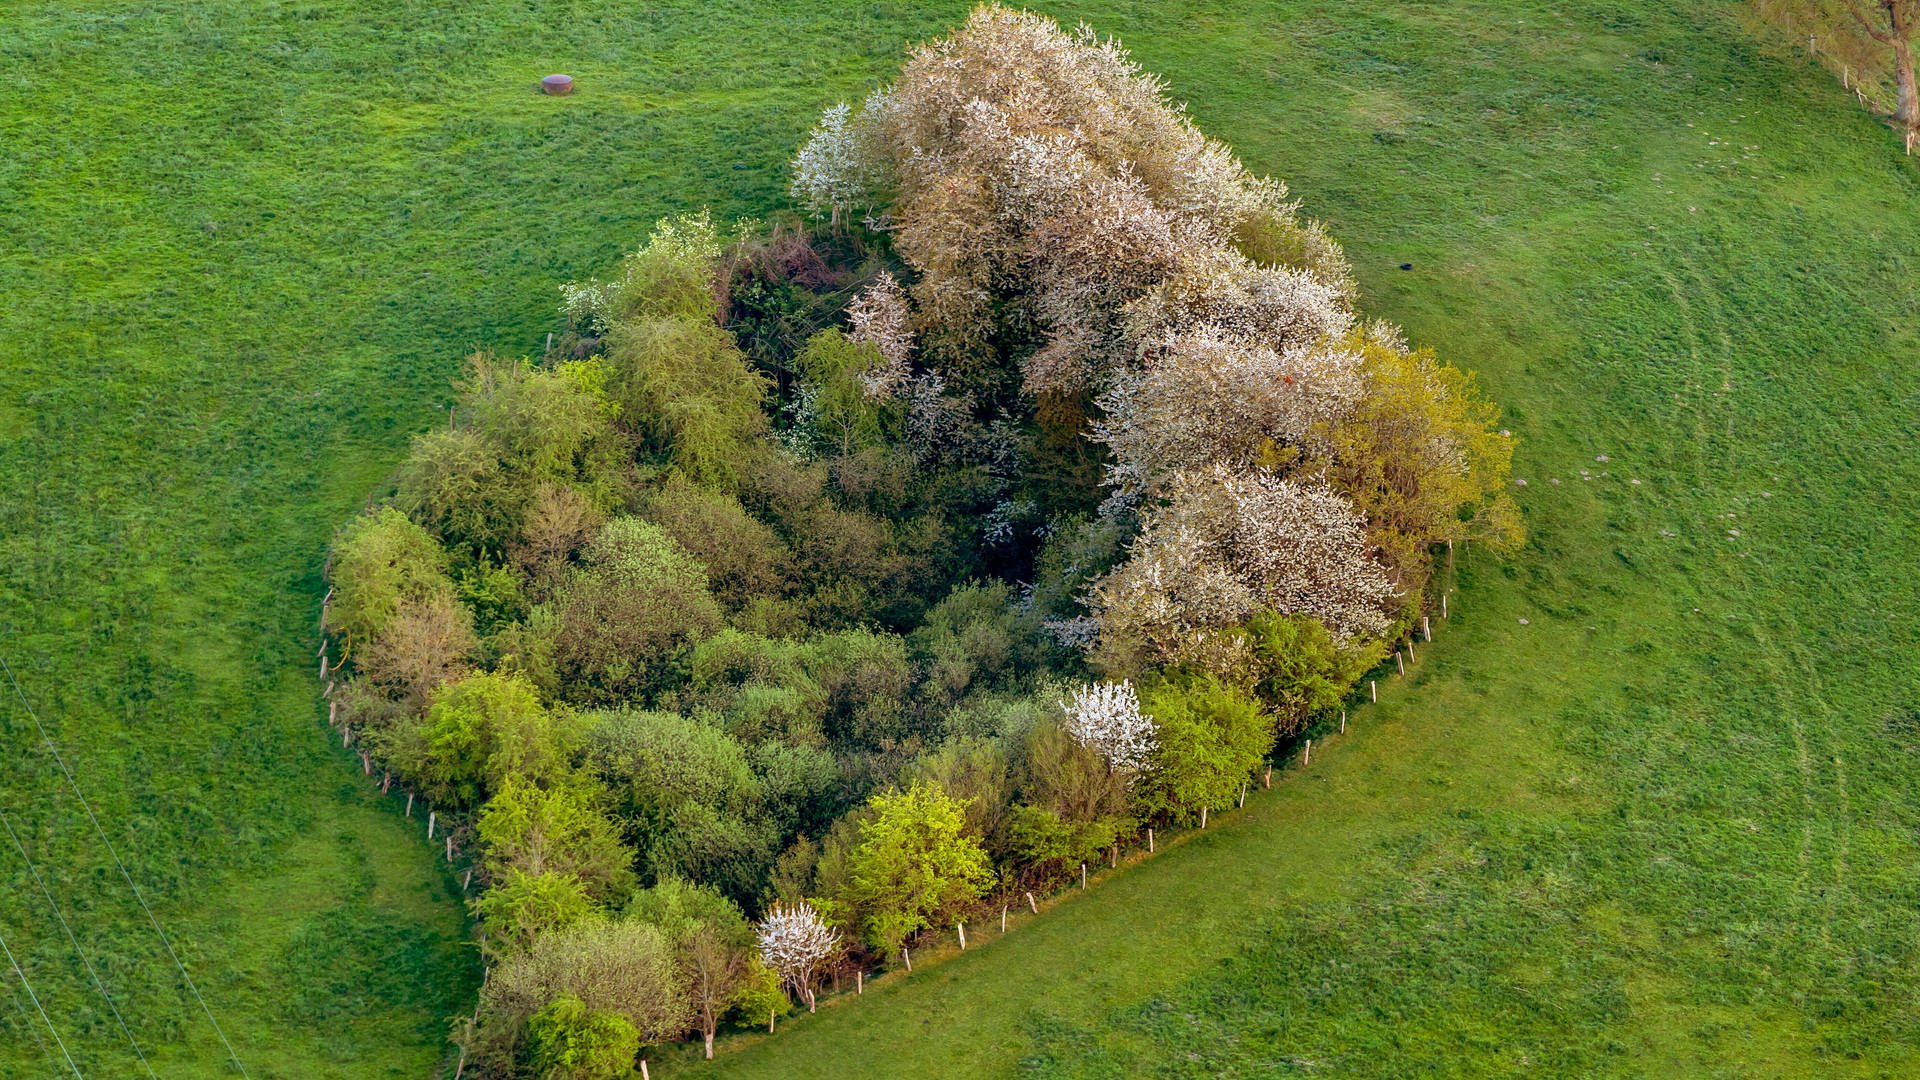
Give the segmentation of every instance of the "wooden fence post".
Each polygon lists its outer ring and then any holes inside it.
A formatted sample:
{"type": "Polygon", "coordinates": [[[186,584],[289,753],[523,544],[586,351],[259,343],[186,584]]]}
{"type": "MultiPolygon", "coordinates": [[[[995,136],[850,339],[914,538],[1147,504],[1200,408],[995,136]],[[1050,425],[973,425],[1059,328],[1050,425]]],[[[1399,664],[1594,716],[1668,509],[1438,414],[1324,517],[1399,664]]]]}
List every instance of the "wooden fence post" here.
{"type": "Polygon", "coordinates": [[[1083,890],[1087,888],[1087,864],[1083,861],[1081,865],[1081,887],[1083,890]]]}
{"type": "Polygon", "coordinates": [[[906,973],[911,973],[912,970],[909,950],[904,945],[902,950],[906,973]]]}
{"type": "Polygon", "coordinates": [[[383,771],[383,779],[381,787],[381,792],[384,796],[389,793],[391,781],[392,777],[390,771],[383,771]]]}
{"type": "Polygon", "coordinates": [[[469,890],[473,872],[472,868],[468,868],[463,879],[463,893],[469,890]]]}
{"type": "Polygon", "coordinates": [[[1150,855],[1154,852],[1154,831],[1150,826],[1147,831],[1149,850],[1150,855]]]}
{"type": "Polygon", "coordinates": [[[864,973],[863,969],[856,969],[856,996],[863,995],[864,991],[864,973]]]}
{"type": "Polygon", "coordinates": [[[1432,636],[1430,620],[1430,616],[1423,615],[1422,620],[1423,630],[1426,642],[1432,642],[1432,636]]]}
{"type": "Polygon", "coordinates": [[[1311,756],[1312,741],[1310,737],[1305,743],[1305,747],[1303,757],[1303,766],[1310,764],[1311,756]]]}
{"type": "Polygon", "coordinates": [[[1243,781],[1242,789],[1239,794],[1238,805],[1239,808],[1244,808],[1244,804],[1248,789],[1248,784],[1243,781]]]}
{"type": "Polygon", "coordinates": [[[1003,902],[1003,908],[1001,916],[1001,931],[1004,935],[1007,929],[1007,923],[1008,905],[1003,902]]]}
{"type": "Polygon", "coordinates": [[[1117,869],[1118,844],[1116,840],[1111,849],[1110,868],[1117,869]]]}
{"type": "Polygon", "coordinates": [[[966,937],[963,922],[957,922],[956,927],[958,935],[959,944],[961,951],[965,951],[966,947],[966,937]]]}
{"type": "Polygon", "coordinates": [[[1339,731],[1342,735],[1345,733],[1347,722],[1347,711],[1343,707],[1341,714],[1340,726],[1339,731]]]}
{"type": "Polygon", "coordinates": [[[453,838],[450,831],[445,837],[446,853],[446,859],[450,865],[453,861],[453,838]]]}
{"type": "Polygon", "coordinates": [[[1404,677],[1405,673],[1405,663],[1401,652],[1397,647],[1394,654],[1399,675],[1404,677]]]}
{"type": "Polygon", "coordinates": [[[641,1074],[641,1080],[650,1080],[647,1060],[643,1058],[640,1062],[641,1074]]]}
{"type": "Polygon", "coordinates": [[[407,795],[407,800],[405,814],[406,817],[410,818],[414,800],[414,794],[409,791],[407,795]]]}
{"type": "Polygon", "coordinates": [[[433,838],[435,827],[437,811],[430,811],[427,829],[427,836],[429,839],[433,838]]]}
{"type": "Polygon", "coordinates": [[[1032,913],[1037,915],[1037,906],[1033,892],[1028,891],[1024,894],[1029,903],[1030,909],[1032,913]]]}
{"type": "Polygon", "coordinates": [[[1444,621],[1448,616],[1448,593],[1443,592],[1442,601],[1442,615],[1444,621]]]}
{"type": "Polygon", "coordinates": [[[1377,704],[1377,680],[1370,680],[1370,700],[1377,704]]]}
{"type": "Polygon", "coordinates": [[[1263,788],[1271,789],[1271,781],[1273,765],[1270,761],[1266,766],[1263,779],[1263,788]]]}
{"type": "Polygon", "coordinates": [[[1208,807],[1203,806],[1200,822],[1200,828],[1202,829],[1206,828],[1208,816],[1208,807]]]}

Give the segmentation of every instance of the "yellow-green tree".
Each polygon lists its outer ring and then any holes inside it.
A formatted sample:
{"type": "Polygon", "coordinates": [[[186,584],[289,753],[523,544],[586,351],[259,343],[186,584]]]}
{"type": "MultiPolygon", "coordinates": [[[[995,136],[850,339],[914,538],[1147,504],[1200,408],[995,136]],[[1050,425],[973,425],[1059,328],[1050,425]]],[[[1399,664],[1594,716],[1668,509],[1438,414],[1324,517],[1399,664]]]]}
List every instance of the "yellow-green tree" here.
{"type": "Polygon", "coordinates": [[[1350,344],[1360,353],[1365,389],[1343,419],[1322,426],[1321,433],[1331,452],[1325,467],[1332,486],[1346,496],[1366,520],[1368,534],[1403,590],[1424,580],[1431,544],[1472,539],[1508,549],[1525,539],[1517,506],[1507,491],[1514,439],[1498,427],[1498,407],[1480,395],[1471,375],[1440,362],[1430,350],[1408,350],[1379,332],[1360,332],[1350,344]]]}
{"type": "Polygon", "coordinates": [[[933,783],[919,782],[904,790],[893,789],[875,796],[870,802],[871,818],[863,825],[860,842],[849,855],[851,899],[868,942],[886,951],[895,951],[914,933],[946,921],[980,898],[993,879],[991,862],[978,840],[965,832],[965,805],[933,783]]]}

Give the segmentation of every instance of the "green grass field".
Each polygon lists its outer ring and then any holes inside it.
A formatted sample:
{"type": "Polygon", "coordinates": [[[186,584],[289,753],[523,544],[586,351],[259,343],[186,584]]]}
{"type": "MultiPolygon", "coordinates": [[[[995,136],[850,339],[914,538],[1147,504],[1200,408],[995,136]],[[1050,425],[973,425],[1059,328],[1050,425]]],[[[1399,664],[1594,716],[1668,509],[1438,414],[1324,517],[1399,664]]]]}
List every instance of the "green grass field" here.
{"type": "MultiPolygon", "coordinates": [[[[1905,1076],[1920,1071],[1920,593],[1911,546],[1920,533],[1920,169],[1819,70],[1749,36],[1729,5],[1503,0],[1453,4],[1111,1],[1043,7],[1118,34],[1256,168],[1282,176],[1349,247],[1370,308],[1480,375],[1516,433],[1532,544],[1512,560],[1465,553],[1451,617],[1405,681],[1246,808],[1012,930],[976,929],[974,950],[726,1047],[716,1069],[672,1053],[655,1075],[1408,1076],[1905,1076]]],[[[479,978],[452,879],[396,801],[378,799],[322,724],[311,662],[326,537],[395,463],[408,435],[445,418],[446,384],[468,347],[528,352],[552,329],[557,282],[603,271],[662,213],[709,204],[723,217],[779,206],[787,158],[823,104],[861,91],[966,5],[714,2],[647,9],[474,2],[451,16],[370,3],[13,3],[0,3],[0,644],[253,1077],[418,1077],[446,1064],[444,1033],[479,978]],[[575,98],[539,98],[530,85],[552,69],[577,76],[575,98]]],[[[234,1074],[17,702],[0,704],[0,802],[161,1077],[234,1074]]],[[[0,929],[86,1076],[144,1075],[14,849],[0,845],[0,929]]],[[[0,1006],[0,1076],[57,1076],[67,1071],[15,979],[0,1006]]]]}

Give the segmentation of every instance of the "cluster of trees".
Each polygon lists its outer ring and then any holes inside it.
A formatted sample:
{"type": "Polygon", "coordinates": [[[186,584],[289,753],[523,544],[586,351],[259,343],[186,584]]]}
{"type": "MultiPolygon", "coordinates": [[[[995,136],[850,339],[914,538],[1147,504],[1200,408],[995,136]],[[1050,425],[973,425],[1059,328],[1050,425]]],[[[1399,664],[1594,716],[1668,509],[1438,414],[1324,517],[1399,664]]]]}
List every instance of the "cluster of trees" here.
{"type": "Polygon", "coordinates": [[[335,539],[328,627],[345,655],[344,716],[372,755],[469,836],[484,888],[472,904],[490,971],[476,1019],[458,1034],[479,1076],[621,1077],[644,1045],[770,1018],[842,965],[871,965],[1007,895],[1060,883],[1141,829],[1223,806],[1280,741],[1328,714],[1416,616],[1435,543],[1518,540],[1518,520],[1503,490],[1511,444],[1466,376],[1352,314],[1352,287],[1337,244],[1183,115],[1116,45],[996,6],[979,9],[953,37],[914,50],[897,81],[855,109],[833,108],[795,163],[795,193],[821,221],[748,225],[725,237],[702,215],[664,222],[612,280],[565,287],[566,338],[537,363],[473,357],[449,429],[419,436],[382,503],[345,526],[335,539]]]}

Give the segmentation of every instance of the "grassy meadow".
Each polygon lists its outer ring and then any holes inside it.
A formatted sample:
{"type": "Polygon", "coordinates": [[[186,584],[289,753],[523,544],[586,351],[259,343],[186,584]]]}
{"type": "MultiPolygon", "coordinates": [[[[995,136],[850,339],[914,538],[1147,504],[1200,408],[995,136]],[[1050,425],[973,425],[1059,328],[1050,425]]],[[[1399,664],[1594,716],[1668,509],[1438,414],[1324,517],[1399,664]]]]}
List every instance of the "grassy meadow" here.
{"type": "MultiPolygon", "coordinates": [[[[1920,593],[1911,546],[1920,528],[1920,165],[1819,70],[1747,30],[1732,4],[1502,0],[1446,4],[1108,1],[1036,6],[1117,34],[1256,169],[1280,175],[1349,248],[1369,308],[1478,374],[1517,435],[1531,544],[1505,561],[1463,551],[1450,614],[1408,675],[1245,807],[1012,929],[976,928],[973,950],[831,1001],[774,1037],[736,1035],[713,1067],[670,1051],[656,1076],[1907,1076],[1920,1070],[1920,593]]],[[[664,213],[707,205],[726,218],[781,206],[787,160],[822,106],[882,79],[906,45],[957,21],[965,4],[736,2],[620,8],[481,0],[451,13],[372,3],[0,3],[0,647],[253,1077],[451,1075],[445,1034],[479,982],[454,879],[396,800],[379,798],[325,728],[312,660],[326,538],[393,466],[410,434],[446,420],[447,384],[467,349],[531,352],[554,326],[558,282],[604,271],[664,213]],[[558,69],[579,80],[574,98],[541,98],[532,83],[558,69]]],[[[160,1077],[237,1076],[19,704],[0,703],[0,805],[160,1077]]],[[[146,1075],[11,843],[0,845],[0,931],[85,1076],[146,1075]]],[[[0,1076],[69,1072],[13,973],[0,971],[0,1076]]]]}

